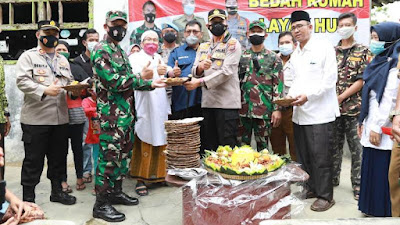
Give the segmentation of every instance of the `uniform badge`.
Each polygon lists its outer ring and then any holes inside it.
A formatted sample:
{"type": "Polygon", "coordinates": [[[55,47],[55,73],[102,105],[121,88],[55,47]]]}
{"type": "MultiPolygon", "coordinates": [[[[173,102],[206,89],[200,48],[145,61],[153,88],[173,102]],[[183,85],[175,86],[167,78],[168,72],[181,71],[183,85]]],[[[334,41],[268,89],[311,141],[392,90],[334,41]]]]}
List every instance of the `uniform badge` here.
{"type": "Polygon", "coordinates": [[[206,43],[204,43],[200,45],[200,49],[203,50],[210,48],[208,47],[210,46],[206,43]]]}
{"type": "Polygon", "coordinates": [[[38,72],[41,76],[42,75],[46,73],[46,71],[42,69],[39,69],[38,72]]]}
{"type": "Polygon", "coordinates": [[[244,21],[241,21],[240,24],[240,26],[244,26],[244,21]]]}
{"type": "Polygon", "coordinates": [[[202,54],[200,58],[200,62],[201,60],[205,60],[207,57],[207,55],[206,54],[202,54]]]}
{"type": "Polygon", "coordinates": [[[64,66],[62,67],[66,66],[66,63],[65,62],[60,62],[60,66],[64,66]]]}
{"type": "Polygon", "coordinates": [[[216,64],[217,66],[221,66],[222,64],[222,60],[216,60],[216,64]]]}
{"type": "Polygon", "coordinates": [[[40,76],[39,79],[40,82],[44,82],[45,80],[46,79],[42,76],[40,76]]]}
{"type": "Polygon", "coordinates": [[[358,57],[349,57],[349,60],[352,61],[361,61],[362,59],[358,57]]]}

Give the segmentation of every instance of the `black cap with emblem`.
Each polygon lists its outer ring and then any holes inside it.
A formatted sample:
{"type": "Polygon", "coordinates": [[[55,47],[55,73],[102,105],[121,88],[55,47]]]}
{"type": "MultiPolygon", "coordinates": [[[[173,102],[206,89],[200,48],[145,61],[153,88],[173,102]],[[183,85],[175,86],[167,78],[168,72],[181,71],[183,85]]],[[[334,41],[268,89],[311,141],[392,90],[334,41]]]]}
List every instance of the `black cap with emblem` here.
{"type": "Polygon", "coordinates": [[[208,17],[208,21],[210,21],[214,18],[217,17],[221,18],[225,20],[226,18],[226,14],[224,10],[220,9],[214,9],[210,11],[209,10],[208,17]]]}
{"type": "Polygon", "coordinates": [[[290,20],[291,18],[291,23],[297,22],[298,21],[302,21],[302,20],[310,22],[311,20],[309,14],[307,12],[300,10],[292,12],[291,16],[290,20]]]}
{"type": "Polygon", "coordinates": [[[60,27],[58,22],[51,20],[42,20],[44,21],[39,21],[38,24],[38,30],[47,30],[54,29],[58,31],[60,31],[60,27]]]}

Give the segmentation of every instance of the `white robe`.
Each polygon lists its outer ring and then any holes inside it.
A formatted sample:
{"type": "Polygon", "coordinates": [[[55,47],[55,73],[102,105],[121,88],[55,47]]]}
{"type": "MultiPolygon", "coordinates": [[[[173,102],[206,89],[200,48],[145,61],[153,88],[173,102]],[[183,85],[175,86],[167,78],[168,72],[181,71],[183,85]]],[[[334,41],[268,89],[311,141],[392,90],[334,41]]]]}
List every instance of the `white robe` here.
{"type": "MultiPolygon", "coordinates": [[[[168,100],[165,88],[157,88],[152,91],[134,91],[135,105],[137,120],[135,126],[135,132],[140,140],[153,146],[162,146],[167,144],[164,122],[168,119],[168,114],[172,113],[168,100]]],[[[162,58],[159,54],[155,53],[153,57],[147,54],[142,49],[140,52],[130,55],[129,58],[132,69],[134,73],[141,73],[142,69],[151,61],[149,69],[153,69],[153,79],[156,79],[160,77],[157,72],[157,68],[160,59],[162,63],[162,58]]]]}

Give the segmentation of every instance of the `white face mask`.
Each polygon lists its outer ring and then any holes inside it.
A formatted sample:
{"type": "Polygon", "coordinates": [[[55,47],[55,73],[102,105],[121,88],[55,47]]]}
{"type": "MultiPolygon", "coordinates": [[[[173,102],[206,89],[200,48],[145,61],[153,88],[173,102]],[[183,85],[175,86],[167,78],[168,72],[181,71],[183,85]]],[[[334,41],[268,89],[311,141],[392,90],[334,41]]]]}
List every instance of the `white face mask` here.
{"type": "Polygon", "coordinates": [[[262,33],[254,33],[248,35],[250,36],[256,35],[261,36],[265,36],[265,32],[260,32],[262,33]]]}
{"type": "Polygon", "coordinates": [[[337,32],[341,37],[342,40],[347,39],[353,35],[355,31],[355,27],[353,26],[351,27],[343,27],[338,29],[337,32]]]}
{"type": "Polygon", "coordinates": [[[284,45],[279,45],[279,50],[282,55],[286,56],[290,55],[293,51],[293,45],[291,44],[282,44],[284,45]]]}
{"type": "Polygon", "coordinates": [[[98,43],[99,42],[93,41],[91,42],[87,42],[87,49],[91,52],[92,52],[94,48],[98,43]]]}

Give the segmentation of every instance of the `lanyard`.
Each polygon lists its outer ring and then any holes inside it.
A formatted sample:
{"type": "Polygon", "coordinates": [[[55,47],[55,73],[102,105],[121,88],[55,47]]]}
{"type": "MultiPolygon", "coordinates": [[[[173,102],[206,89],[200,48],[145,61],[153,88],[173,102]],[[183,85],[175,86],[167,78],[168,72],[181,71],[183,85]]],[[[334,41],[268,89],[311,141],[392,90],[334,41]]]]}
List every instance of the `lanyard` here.
{"type": "MultiPolygon", "coordinates": [[[[46,62],[52,71],[54,76],[57,76],[57,72],[55,68],[52,63],[53,63],[57,61],[57,59],[51,60],[51,59],[47,54],[43,57],[45,57],[46,62]]],[[[56,57],[56,55],[53,56],[56,57]]]]}

